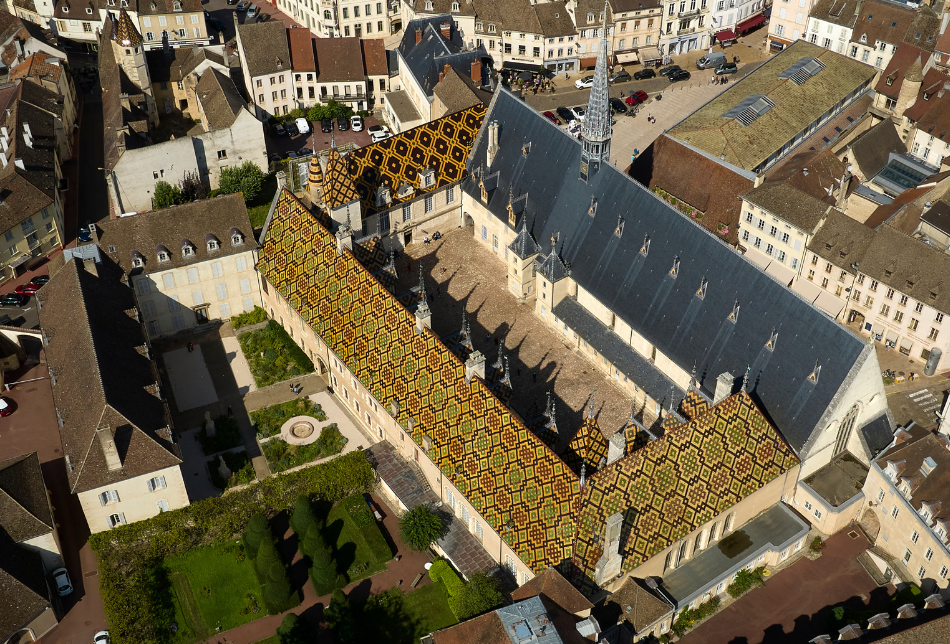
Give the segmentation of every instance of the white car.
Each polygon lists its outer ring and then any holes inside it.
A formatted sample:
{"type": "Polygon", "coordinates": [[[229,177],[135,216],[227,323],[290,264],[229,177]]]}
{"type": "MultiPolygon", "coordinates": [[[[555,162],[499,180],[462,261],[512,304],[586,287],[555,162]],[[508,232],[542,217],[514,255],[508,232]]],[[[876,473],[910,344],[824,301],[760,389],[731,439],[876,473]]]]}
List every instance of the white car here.
{"type": "Polygon", "coordinates": [[[355,115],[350,118],[351,125],[351,129],[356,132],[361,131],[364,129],[363,119],[359,115],[355,115]]]}
{"type": "Polygon", "coordinates": [[[93,644],[110,644],[110,637],[108,631],[99,631],[94,636],[93,644]]]}
{"type": "Polygon", "coordinates": [[[583,89],[592,87],[593,83],[593,75],[576,80],[575,83],[575,88],[579,89],[583,89]]]}
{"type": "Polygon", "coordinates": [[[295,124],[301,134],[310,134],[310,125],[308,120],[304,118],[295,118],[295,124]]]}
{"type": "Polygon", "coordinates": [[[59,568],[53,571],[52,576],[55,587],[60,597],[67,596],[73,592],[73,587],[70,581],[66,568],[59,568]]]}
{"type": "Polygon", "coordinates": [[[247,19],[250,20],[256,17],[259,10],[256,4],[250,4],[247,10],[247,19]]]}
{"type": "Polygon", "coordinates": [[[391,133],[387,131],[377,131],[371,133],[371,139],[373,143],[379,142],[388,138],[392,137],[391,133]]]}
{"type": "Polygon", "coordinates": [[[577,120],[583,122],[585,117],[586,112],[584,107],[580,106],[572,107],[571,110],[577,120]]]}

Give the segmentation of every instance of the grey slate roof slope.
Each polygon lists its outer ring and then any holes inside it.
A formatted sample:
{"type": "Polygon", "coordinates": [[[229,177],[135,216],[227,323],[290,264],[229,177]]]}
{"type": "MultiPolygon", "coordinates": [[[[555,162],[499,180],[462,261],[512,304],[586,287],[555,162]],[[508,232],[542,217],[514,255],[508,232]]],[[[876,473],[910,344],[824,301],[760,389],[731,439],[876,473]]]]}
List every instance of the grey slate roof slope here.
{"type": "Polygon", "coordinates": [[[134,297],[130,288],[120,281],[121,271],[107,260],[96,265],[98,276],[87,271],[81,263],[74,259],[67,262],[37,296],[41,304],[40,323],[48,339],[46,354],[51,373],[56,379],[53,395],[57,413],[63,422],[60,432],[64,452],[69,461],[68,475],[71,492],[78,493],[181,464],[178,449],[171,441],[171,420],[165,402],[158,397],[157,385],[160,381],[156,367],[147,356],[144,330],[136,318],[134,297]],[[100,427],[110,427],[122,462],[122,468],[109,471],[95,431],[100,427]]]}
{"type": "Polygon", "coordinates": [[[53,520],[37,453],[33,453],[0,461],[0,529],[6,532],[14,541],[22,542],[53,531],[53,520]]]}
{"type": "Polygon", "coordinates": [[[893,121],[886,119],[863,134],[850,144],[850,158],[860,169],[863,175],[868,178],[872,177],[887,165],[891,153],[899,154],[907,152],[907,145],[901,140],[893,121]]]}
{"type": "Polygon", "coordinates": [[[241,111],[246,108],[246,104],[239,94],[231,78],[214,68],[205,71],[199,79],[195,89],[197,97],[201,104],[207,122],[205,124],[207,130],[218,130],[230,128],[241,111]]]}
{"type": "Polygon", "coordinates": [[[813,232],[826,215],[831,206],[794,187],[783,182],[766,182],[743,195],[744,199],[765,210],[784,219],[804,231],[813,232]]]}
{"type": "MultiPolygon", "coordinates": [[[[728,371],[738,377],[750,365],[749,394],[794,448],[800,452],[851,371],[872,354],[859,339],[765,274],[699,226],[678,213],[640,185],[609,166],[594,174],[587,185],[578,179],[581,144],[504,90],[496,93],[486,118],[500,125],[499,149],[487,173],[499,172],[497,184],[488,196],[487,208],[506,225],[509,185],[515,196],[528,193],[525,215],[535,238],[546,240],[559,233],[562,257],[569,263],[573,279],[681,367],[688,370],[695,364],[697,378],[706,392],[713,392],[718,374],[728,371]],[[773,328],[780,332],[773,352],[765,348],[773,328]],[[818,362],[822,370],[816,384],[807,379],[818,362]],[[728,319],[737,302],[741,309],[735,323],[728,319]],[[587,215],[593,197],[598,202],[594,217],[587,215]],[[651,242],[645,258],[640,252],[646,236],[651,242]],[[680,262],[676,278],[669,275],[676,257],[680,262]],[[704,280],[708,281],[704,299],[696,295],[704,280]],[[526,158],[521,151],[525,141],[533,144],[526,158]]],[[[487,136],[483,128],[469,159],[469,175],[461,184],[473,199],[481,199],[478,181],[472,174],[486,159],[487,136]]]]}
{"type": "Polygon", "coordinates": [[[9,537],[0,532],[0,636],[4,641],[15,632],[26,626],[50,606],[50,593],[47,585],[40,555],[34,551],[11,542],[9,537]]]}
{"type": "Polygon", "coordinates": [[[446,64],[451,65],[461,75],[471,74],[471,62],[480,61],[486,54],[482,46],[472,50],[465,50],[459,32],[452,26],[450,41],[445,39],[439,29],[439,25],[449,17],[443,16],[412,20],[406,28],[398,50],[411,75],[419,82],[427,96],[432,96],[433,91],[446,64]],[[422,29],[422,38],[418,45],[415,41],[416,28],[422,29]]]}
{"type": "Polygon", "coordinates": [[[282,21],[276,20],[262,23],[242,24],[237,27],[240,37],[250,77],[272,74],[282,71],[291,72],[291,60],[285,25],[282,21]]]}

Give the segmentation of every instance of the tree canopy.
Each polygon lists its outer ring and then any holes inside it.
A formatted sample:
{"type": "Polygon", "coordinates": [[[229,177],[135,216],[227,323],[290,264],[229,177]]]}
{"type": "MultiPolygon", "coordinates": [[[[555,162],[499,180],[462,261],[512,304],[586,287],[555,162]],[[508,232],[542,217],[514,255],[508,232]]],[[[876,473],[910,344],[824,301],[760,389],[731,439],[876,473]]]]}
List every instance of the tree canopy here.
{"type": "Polygon", "coordinates": [[[426,550],[432,542],[442,537],[445,532],[445,527],[441,517],[424,505],[413,507],[400,518],[400,534],[403,541],[412,549],[420,552],[426,550]]]}
{"type": "Polygon", "coordinates": [[[234,167],[228,167],[221,170],[219,181],[219,191],[226,194],[242,192],[246,203],[253,201],[260,192],[264,179],[264,171],[251,161],[245,161],[242,165],[234,167]]]}

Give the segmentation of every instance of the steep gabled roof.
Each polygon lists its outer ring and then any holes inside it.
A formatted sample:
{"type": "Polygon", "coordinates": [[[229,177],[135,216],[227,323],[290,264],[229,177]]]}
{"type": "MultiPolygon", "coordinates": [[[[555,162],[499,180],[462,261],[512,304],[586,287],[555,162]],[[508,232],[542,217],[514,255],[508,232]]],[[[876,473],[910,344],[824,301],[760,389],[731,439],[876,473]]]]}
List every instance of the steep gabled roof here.
{"type": "Polygon", "coordinates": [[[40,556],[35,550],[15,544],[9,537],[0,532],[0,635],[5,641],[17,631],[25,627],[45,610],[51,609],[49,588],[46,582],[43,564],[40,556]]]}
{"type": "Polygon", "coordinates": [[[575,588],[555,568],[547,568],[511,593],[512,600],[518,601],[543,594],[569,613],[576,614],[593,608],[591,602],[575,588]]]}
{"type": "Polygon", "coordinates": [[[202,74],[195,88],[197,99],[201,104],[202,110],[206,121],[205,126],[207,130],[223,130],[231,127],[239,114],[246,109],[247,105],[241,97],[231,77],[214,68],[210,68],[202,74]]]}
{"type": "Polygon", "coordinates": [[[0,530],[5,531],[14,541],[21,542],[52,532],[54,524],[37,453],[33,453],[12,458],[0,462],[0,530]]]}
{"type": "Polygon", "coordinates": [[[288,30],[282,20],[274,20],[269,22],[237,25],[237,29],[240,36],[240,42],[247,65],[247,72],[251,78],[258,76],[273,74],[283,71],[291,73],[292,67],[287,34],[288,30]]]}
{"type": "Polygon", "coordinates": [[[346,161],[334,147],[330,151],[326,163],[326,169],[324,175],[324,181],[323,198],[327,208],[334,208],[360,199],[360,195],[357,191],[353,178],[348,169],[346,161]]]}
{"type": "Polygon", "coordinates": [[[580,474],[583,468],[587,475],[593,474],[605,463],[608,453],[608,442],[600,429],[595,417],[589,411],[580,428],[571,440],[562,458],[574,472],[580,474]]]}

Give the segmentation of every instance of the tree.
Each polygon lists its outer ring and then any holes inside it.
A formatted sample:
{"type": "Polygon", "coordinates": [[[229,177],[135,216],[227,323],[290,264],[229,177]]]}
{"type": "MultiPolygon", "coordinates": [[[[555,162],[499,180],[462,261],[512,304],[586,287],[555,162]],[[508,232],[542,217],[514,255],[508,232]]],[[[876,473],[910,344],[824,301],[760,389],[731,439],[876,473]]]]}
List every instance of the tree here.
{"type": "MultiPolygon", "coordinates": [[[[296,499],[290,522],[291,527],[298,536],[299,541],[302,543],[311,525],[318,521],[309,498],[305,495],[301,495],[296,499]]],[[[303,551],[305,555],[308,552],[303,551]]]]}
{"type": "Polygon", "coordinates": [[[324,610],[324,618],[329,628],[335,631],[338,643],[345,644],[358,641],[359,637],[358,621],[347,597],[340,589],[333,591],[330,603],[324,610]]]}
{"type": "Polygon", "coordinates": [[[317,596],[322,596],[331,592],[338,587],[336,565],[332,558],[331,553],[320,532],[320,527],[316,524],[312,524],[308,530],[302,550],[311,559],[312,565],[310,572],[311,581],[317,596]]]}
{"type": "Polygon", "coordinates": [[[219,181],[219,189],[226,194],[242,192],[246,203],[253,201],[260,192],[264,177],[264,173],[257,165],[250,161],[246,161],[239,167],[228,167],[221,170],[219,181]]]}
{"type": "Polygon", "coordinates": [[[419,505],[405,513],[400,520],[400,534],[403,541],[412,549],[418,551],[425,551],[429,546],[431,542],[436,540],[443,536],[445,529],[442,519],[425,505],[419,505]]]}
{"type": "Polygon", "coordinates": [[[154,190],[153,205],[155,209],[160,209],[183,203],[182,194],[178,187],[174,186],[164,181],[160,181],[155,184],[154,190]]]}
{"type": "Polygon", "coordinates": [[[472,575],[468,583],[464,585],[457,599],[460,619],[466,619],[486,612],[500,606],[503,602],[503,596],[496,578],[480,572],[472,575]]]}
{"type": "Polygon", "coordinates": [[[270,528],[266,518],[262,513],[255,513],[250,519],[244,534],[243,539],[248,556],[253,560],[257,558],[259,549],[262,542],[265,537],[270,537],[270,528]]]}
{"type": "Polygon", "coordinates": [[[279,644],[305,644],[310,638],[310,630],[306,622],[293,613],[288,613],[282,621],[276,632],[279,644]]]}
{"type": "Polygon", "coordinates": [[[182,180],[179,185],[182,203],[205,199],[209,194],[199,175],[197,172],[185,172],[182,180]]]}

